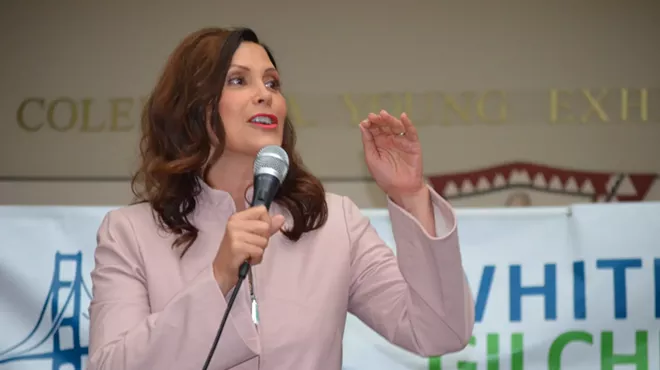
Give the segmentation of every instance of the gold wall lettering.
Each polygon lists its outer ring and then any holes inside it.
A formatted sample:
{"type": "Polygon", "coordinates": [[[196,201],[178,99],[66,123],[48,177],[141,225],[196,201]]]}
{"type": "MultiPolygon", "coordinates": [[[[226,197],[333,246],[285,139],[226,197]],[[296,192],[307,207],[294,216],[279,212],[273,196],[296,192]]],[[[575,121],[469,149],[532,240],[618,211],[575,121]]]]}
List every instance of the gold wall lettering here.
{"type": "Polygon", "coordinates": [[[50,100],[38,97],[31,97],[23,100],[18,107],[16,114],[16,122],[21,129],[28,132],[37,132],[43,130],[51,130],[59,132],[84,132],[88,133],[111,132],[126,132],[134,130],[139,126],[141,109],[146,99],[128,97],[112,98],[104,101],[91,98],[76,99],[69,97],[61,97],[50,100]]]}
{"type": "Polygon", "coordinates": [[[597,122],[606,123],[614,121],[618,116],[622,122],[648,122],[649,118],[648,88],[634,89],[621,88],[617,90],[607,89],[591,89],[584,88],[574,90],[550,89],[550,123],[580,123],[597,122]],[[638,108],[636,117],[631,117],[631,108],[638,108]],[[637,98],[630,96],[635,94],[637,98]]]}
{"type": "MultiPolygon", "coordinates": [[[[290,118],[296,126],[308,128],[313,127],[338,127],[357,124],[371,112],[376,113],[383,109],[397,116],[406,111],[416,126],[435,125],[443,127],[478,125],[528,124],[645,123],[649,122],[660,123],[660,116],[651,108],[660,104],[658,89],[642,88],[589,88],[567,89],[552,88],[548,91],[524,92],[512,92],[496,89],[450,93],[446,92],[354,94],[325,95],[303,94],[286,96],[290,118]]],[[[22,131],[33,133],[41,131],[97,133],[119,133],[137,131],[146,97],[118,97],[106,99],[66,97],[28,97],[18,105],[16,112],[16,124],[22,131]]]]}
{"type": "Polygon", "coordinates": [[[394,93],[370,94],[347,94],[341,96],[345,108],[350,112],[350,124],[357,124],[368,116],[369,113],[377,113],[381,110],[385,110],[392,114],[397,116],[404,112],[412,116],[413,106],[412,93],[402,93],[398,94],[394,93]]]}
{"type": "Polygon", "coordinates": [[[489,90],[481,93],[475,92],[466,92],[461,94],[460,103],[456,101],[456,96],[449,94],[441,94],[444,104],[442,124],[447,125],[467,123],[506,123],[508,116],[508,107],[507,94],[501,90],[489,90]],[[455,120],[460,117],[459,123],[455,120]]]}
{"type": "Polygon", "coordinates": [[[508,116],[508,107],[507,94],[501,90],[488,90],[484,92],[474,92],[470,91],[456,94],[437,92],[433,92],[417,94],[409,93],[357,94],[343,94],[342,99],[344,106],[350,112],[350,122],[356,124],[366,117],[371,112],[376,113],[383,109],[396,116],[406,112],[417,125],[441,124],[445,126],[476,123],[506,123],[508,116]]]}
{"type": "Polygon", "coordinates": [[[301,106],[296,96],[288,96],[287,99],[287,106],[288,114],[292,122],[297,126],[307,127],[308,126],[314,126],[316,122],[309,120],[307,116],[302,114],[301,106]]]}
{"type": "Polygon", "coordinates": [[[642,122],[648,122],[649,118],[648,95],[648,89],[638,89],[639,97],[638,102],[631,102],[631,98],[629,98],[629,89],[623,88],[621,91],[621,120],[626,122],[630,120],[629,113],[630,107],[635,107],[639,108],[639,117],[642,122]]]}

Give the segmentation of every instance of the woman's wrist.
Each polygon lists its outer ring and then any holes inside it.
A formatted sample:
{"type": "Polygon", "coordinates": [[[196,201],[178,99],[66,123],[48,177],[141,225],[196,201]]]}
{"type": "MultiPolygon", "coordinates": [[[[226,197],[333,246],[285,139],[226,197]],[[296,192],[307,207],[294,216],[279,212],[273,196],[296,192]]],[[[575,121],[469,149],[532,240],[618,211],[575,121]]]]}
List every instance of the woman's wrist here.
{"type": "Polygon", "coordinates": [[[224,297],[225,297],[234,285],[227,275],[223,273],[214,265],[213,266],[213,271],[214,277],[224,297]]]}

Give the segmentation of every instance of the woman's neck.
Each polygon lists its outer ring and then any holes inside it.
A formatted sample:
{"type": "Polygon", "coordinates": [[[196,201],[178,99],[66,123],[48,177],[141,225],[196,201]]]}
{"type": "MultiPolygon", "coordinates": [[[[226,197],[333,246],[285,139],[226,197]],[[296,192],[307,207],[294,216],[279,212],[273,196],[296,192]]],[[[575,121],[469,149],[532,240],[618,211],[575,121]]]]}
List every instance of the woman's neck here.
{"type": "Polygon", "coordinates": [[[212,188],[225,191],[229,193],[234,201],[237,213],[245,209],[245,193],[248,188],[253,182],[253,171],[254,159],[247,156],[224,153],[212,166],[208,172],[207,178],[205,179],[212,188]]]}

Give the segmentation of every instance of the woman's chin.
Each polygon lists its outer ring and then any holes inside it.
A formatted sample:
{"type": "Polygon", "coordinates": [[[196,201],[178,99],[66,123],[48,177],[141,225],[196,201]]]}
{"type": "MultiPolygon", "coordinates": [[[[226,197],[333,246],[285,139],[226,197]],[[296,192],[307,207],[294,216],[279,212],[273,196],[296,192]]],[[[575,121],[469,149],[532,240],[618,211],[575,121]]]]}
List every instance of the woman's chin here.
{"type": "Polygon", "coordinates": [[[257,153],[264,147],[273,145],[277,146],[281,146],[283,141],[281,136],[274,133],[271,135],[266,135],[254,134],[250,137],[246,136],[241,141],[228,139],[224,152],[244,156],[256,157],[257,153]]]}
{"type": "Polygon", "coordinates": [[[249,144],[242,152],[247,155],[255,157],[261,149],[267,146],[282,146],[282,140],[276,140],[272,139],[270,140],[259,140],[249,144]]]}
{"type": "Polygon", "coordinates": [[[282,140],[281,138],[271,137],[262,137],[264,138],[259,138],[259,140],[255,140],[253,145],[251,145],[253,149],[257,149],[256,150],[255,154],[264,147],[273,145],[277,146],[281,146],[282,144],[282,140]]]}

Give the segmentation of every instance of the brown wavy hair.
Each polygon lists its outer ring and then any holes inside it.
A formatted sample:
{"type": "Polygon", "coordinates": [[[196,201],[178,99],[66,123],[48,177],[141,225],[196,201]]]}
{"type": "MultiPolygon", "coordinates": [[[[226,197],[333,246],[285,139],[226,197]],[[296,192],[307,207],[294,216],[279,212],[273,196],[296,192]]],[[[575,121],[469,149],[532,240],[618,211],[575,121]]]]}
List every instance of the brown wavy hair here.
{"type": "MultiPolygon", "coordinates": [[[[132,180],[132,188],[136,203],[148,202],[155,212],[158,224],[167,231],[177,235],[173,248],[183,247],[182,256],[198,237],[198,230],[188,219],[197,206],[197,197],[201,191],[200,180],[206,178],[209,165],[223,153],[225,134],[218,108],[219,101],[233,55],[242,42],[254,42],[264,47],[273,65],[277,67],[271,51],[260,42],[255,32],[249,29],[204,28],[189,35],[175,48],[146,103],[142,115],[142,134],[140,144],[141,163],[132,180]],[[211,128],[220,141],[211,159],[212,145],[206,126],[209,111],[211,128]]],[[[324,189],[320,181],[307,170],[295,149],[296,136],[293,124],[287,116],[285,123],[282,147],[288,153],[290,160],[289,171],[274,201],[288,210],[293,220],[293,225],[282,233],[290,240],[296,241],[306,232],[319,228],[326,222],[328,213],[324,189]]]]}

